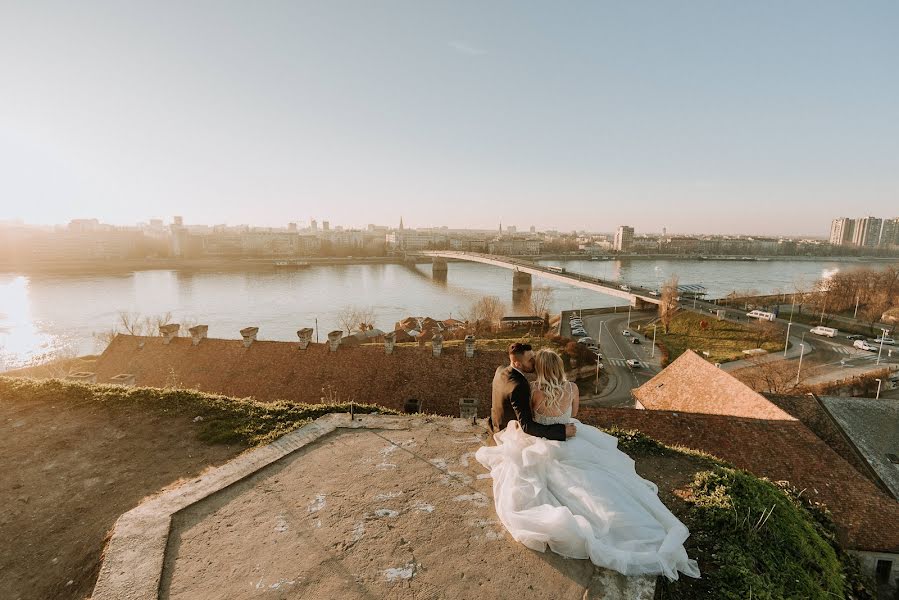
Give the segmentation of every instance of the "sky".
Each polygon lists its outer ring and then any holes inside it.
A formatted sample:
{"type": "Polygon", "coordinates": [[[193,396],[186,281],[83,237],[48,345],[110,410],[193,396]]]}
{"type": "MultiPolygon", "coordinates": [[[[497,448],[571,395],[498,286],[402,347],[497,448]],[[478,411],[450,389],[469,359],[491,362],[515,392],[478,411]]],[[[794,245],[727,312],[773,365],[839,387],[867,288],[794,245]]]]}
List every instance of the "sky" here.
{"type": "Polygon", "coordinates": [[[47,224],[92,217],[119,225],[182,214],[186,223],[280,225],[317,219],[347,226],[389,225],[494,228],[500,224],[543,229],[608,231],[627,223],[640,232],[795,234],[828,235],[831,218],[899,215],[899,2],[759,1],[508,2],[324,1],[57,2],[0,0],[0,218],[47,224]]]}

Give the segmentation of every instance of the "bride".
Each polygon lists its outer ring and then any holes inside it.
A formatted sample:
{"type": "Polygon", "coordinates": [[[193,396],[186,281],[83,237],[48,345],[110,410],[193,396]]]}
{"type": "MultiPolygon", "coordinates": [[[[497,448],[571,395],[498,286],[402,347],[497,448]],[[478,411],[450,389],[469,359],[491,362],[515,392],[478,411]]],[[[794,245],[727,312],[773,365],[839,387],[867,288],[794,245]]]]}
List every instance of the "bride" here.
{"type": "Polygon", "coordinates": [[[510,421],[505,429],[495,434],[496,446],[479,448],[475,458],[491,471],[496,511],[500,520],[515,540],[532,549],[543,552],[547,547],[563,556],[582,559],[589,558],[594,564],[628,575],[664,575],[674,581],[680,572],[691,577],[699,577],[698,564],[688,557],[683,545],[690,532],[659,500],[656,485],[636,474],[633,460],[618,449],[616,438],[576,420],[579,399],[576,385],[566,379],[561,357],[553,351],[544,349],[537,352],[535,358],[536,379],[531,385],[531,402],[535,420],[543,424],[576,423],[577,436],[561,442],[532,436],[523,432],[516,421],[510,421]]]}

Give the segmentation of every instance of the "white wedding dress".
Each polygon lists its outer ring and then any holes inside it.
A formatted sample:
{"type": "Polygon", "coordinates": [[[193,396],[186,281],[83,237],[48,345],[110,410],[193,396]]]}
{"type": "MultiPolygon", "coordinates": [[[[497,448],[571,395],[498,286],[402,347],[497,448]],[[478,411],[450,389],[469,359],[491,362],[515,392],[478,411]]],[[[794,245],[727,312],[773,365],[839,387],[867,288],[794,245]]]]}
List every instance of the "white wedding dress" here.
{"type": "Polygon", "coordinates": [[[543,424],[576,423],[576,436],[562,443],[525,434],[516,421],[511,421],[504,430],[494,435],[497,446],[479,448],[476,459],[490,471],[497,515],[513,538],[531,549],[543,552],[547,547],[563,556],[582,559],[589,558],[594,564],[628,575],[663,575],[675,581],[679,572],[692,577],[700,577],[697,562],[689,559],[683,545],[690,532],[664,505],[658,497],[656,485],[636,474],[633,460],[617,448],[617,438],[571,418],[571,400],[560,416],[542,416],[535,413],[535,420],[543,424]]]}

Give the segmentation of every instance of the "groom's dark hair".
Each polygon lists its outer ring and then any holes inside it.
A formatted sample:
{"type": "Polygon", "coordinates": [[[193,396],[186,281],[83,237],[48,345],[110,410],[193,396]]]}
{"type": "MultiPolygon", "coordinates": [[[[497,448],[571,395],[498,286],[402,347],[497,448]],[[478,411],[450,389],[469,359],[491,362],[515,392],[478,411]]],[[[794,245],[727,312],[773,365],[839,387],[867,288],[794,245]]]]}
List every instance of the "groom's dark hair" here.
{"type": "Polygon", "coordinates": [[[508,353],[510,356],[514,355],[520,357],[526,352],[532,350],[532,346],[528,343],[511,343],[508,349],[508,353]]]}

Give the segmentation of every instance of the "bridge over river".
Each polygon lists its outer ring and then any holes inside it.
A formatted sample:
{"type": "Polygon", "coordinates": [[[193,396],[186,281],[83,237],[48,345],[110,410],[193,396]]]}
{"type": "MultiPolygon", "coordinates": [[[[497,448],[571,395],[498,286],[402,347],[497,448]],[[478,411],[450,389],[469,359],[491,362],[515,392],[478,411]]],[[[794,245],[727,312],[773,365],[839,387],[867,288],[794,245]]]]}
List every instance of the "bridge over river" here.
{"type": "Polygon", "coordinates": [[[622,286],[619,282],[603,280],[594,276],[569,271],[563,268],[543,265],[528,261],[502,256],[460,251],[422,251],[408,253],[407,256],[429,256],[433,260],[435,274],[448,269],[447,260],[458,260],[482,263],[513,270],[513,293],[528,292],[531,288],[533,275],[565,283],[573,286],[624,299],[637,309],[647,308],[649,304],[660,305],[660,298],[651,294],[654,290],[633,286],[622,286]]]}

